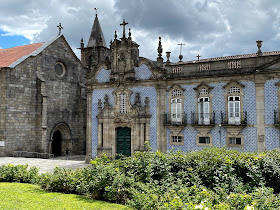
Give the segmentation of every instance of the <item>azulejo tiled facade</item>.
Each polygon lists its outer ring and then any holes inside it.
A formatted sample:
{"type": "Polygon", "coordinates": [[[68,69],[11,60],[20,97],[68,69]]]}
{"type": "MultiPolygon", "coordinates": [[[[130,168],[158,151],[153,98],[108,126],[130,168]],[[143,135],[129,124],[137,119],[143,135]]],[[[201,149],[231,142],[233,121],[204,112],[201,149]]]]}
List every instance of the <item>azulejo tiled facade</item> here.
{"type": "MultiPolygon", "coordinates": [[[[280,117],[278,113],[279,105],[279,94],[280,78],[277,73],[280,52],[260,52],[238,56],[232,56],[209,59],[203,59],[185,62],[181,61],[172,64],[167,53],[167,61],[163,62],[161,40],[159,38],[157,62],[139,56],[139,45],[132,40],[131,33],[127,37],[124,30],[123,36],[119,39],[115,36],[108,49],[100,27],[98,33],[89,38],[99,40],[99,45],[85,47],[81,43],[82,59],[83,64],[88,67],[87,90],[87,160],[103,154],[114,156],[118,154],[129,155],[136,151],[143,150],[145,142],[149,142],[153,151],[160,150],[164,152],[172,150],[193,151],[202,149],[210,146],[225,147],[242,151],[263,151],[269,149],[279,148],[279,137],[280,117]]],[[[94,26],[101,27],[96,16],[94,26]]]]}

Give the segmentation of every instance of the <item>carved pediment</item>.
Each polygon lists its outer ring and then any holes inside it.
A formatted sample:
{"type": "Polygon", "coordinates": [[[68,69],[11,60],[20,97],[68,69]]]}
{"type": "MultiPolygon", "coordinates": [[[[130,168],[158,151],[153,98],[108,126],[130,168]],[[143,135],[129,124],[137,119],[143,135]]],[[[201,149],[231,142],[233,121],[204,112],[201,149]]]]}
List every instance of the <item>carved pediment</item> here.
{"type": "Polygon", "coordinates": [[[203,82],[202,83],[198,85],[198,86],[193,89],[198,92],[199,92],[199,90],[203,89],[201,88],[206,88],[210,94],[211,90],[212,92],[213,87],[209,86],[209,85],[203,82]]]}
{"type": "Polygon", "coordinates": [[[174,90],[179,90],[183,92],[185,91],[185,89],[181,87],[181,86],[177,84],[173,84],[170,88],[167,89],[168,92],[174,90]]]}
{"type": "Polygon", "coordinates": [[[227,84],[222,87],[225,89],[227,89],[233,86],[237,86],[241,88],[242,88],[246,87],[238,81],[236,80],[230,80],[227,84]]]}

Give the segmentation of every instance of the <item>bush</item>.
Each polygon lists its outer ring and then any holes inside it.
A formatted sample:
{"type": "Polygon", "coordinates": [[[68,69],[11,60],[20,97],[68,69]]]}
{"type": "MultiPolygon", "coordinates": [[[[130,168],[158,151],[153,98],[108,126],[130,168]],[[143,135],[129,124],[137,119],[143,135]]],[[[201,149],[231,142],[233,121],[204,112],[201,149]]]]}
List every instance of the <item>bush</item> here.
{"type": "Polygon", "coordinates": [[[28,164],[24,165],[17,165],[15,166],[11,164],[7,164],[9,165],[4,165],[0,166],[0,182],[13,182],[32,183],[36,183],[36,180],[38,176],[38,168],[34,167],[29,168],[31,169],[26,169],[28,168],[28,164]]]}
{"type": "Polygon", "coordinates": [[[0,168],[0,180],[13,181],[19,180],[28,182],[34,180],[41,185],[43,189],[68,193],[84,194],[93,198],[118,203],[127,204],[137,209],[254,209],[277,209],[280,205],[280,199],[278,194],[280,190],[280,154],[279,150],[268,151],[261,153],[241,153],[237,151],[213,147],[204,150],[187,153],[179,152],[172,152],[166,153],[146,151],[134,153],[131,157],[122,157],[116,160],[103,156],[92,161],[89,167],[75,170],[56,168],[53,173],[46,173],[38,176],[38,170],[33,169],[28,171],[26,166],[4,166],[0,168]]]}

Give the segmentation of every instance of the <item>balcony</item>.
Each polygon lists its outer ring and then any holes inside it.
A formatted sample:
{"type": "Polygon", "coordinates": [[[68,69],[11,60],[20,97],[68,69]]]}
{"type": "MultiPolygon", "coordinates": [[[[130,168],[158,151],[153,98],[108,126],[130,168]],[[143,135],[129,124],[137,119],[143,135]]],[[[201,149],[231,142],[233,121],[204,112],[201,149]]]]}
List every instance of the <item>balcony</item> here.
{"type": "Polygon", "coordinates": [[[235,126],[237,125],[242,126],[246,126],[247,124],[247,112],[239,112],[227,113],[221,112],[221,123],[223,126],[227,126],[227,125],[231,126],[235,126]]]}
{"type": "Polygon", "coordinates": [[[191,124],[194,125],[215,125],[215,112],[211,113],[191,113],[191,124]]]}
{"type": "Polygon", "coordinates": [[[178,116],[180,117],[173,119],[175,118],[171,118],[171,114],[169,113],[165,113],[165,119],[164,117],[165,121],[164,122],[166,126],[183,126],[187,125],[187,114],[185,113],[181,114],[181,116],[178,116]]]}

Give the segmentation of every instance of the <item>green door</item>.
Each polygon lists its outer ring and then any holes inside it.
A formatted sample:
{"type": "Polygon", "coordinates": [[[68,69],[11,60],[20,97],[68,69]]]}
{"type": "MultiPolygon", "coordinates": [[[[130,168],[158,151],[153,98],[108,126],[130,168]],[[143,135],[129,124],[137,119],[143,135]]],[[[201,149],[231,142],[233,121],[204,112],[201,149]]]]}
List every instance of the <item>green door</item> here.
{"type": "Polygon", "coordinates": [[[126,156],[130,156],[131,154],[131,129],[127,127],[118,127],[117,130],[117,154],[121,154],[126,156]]]}

